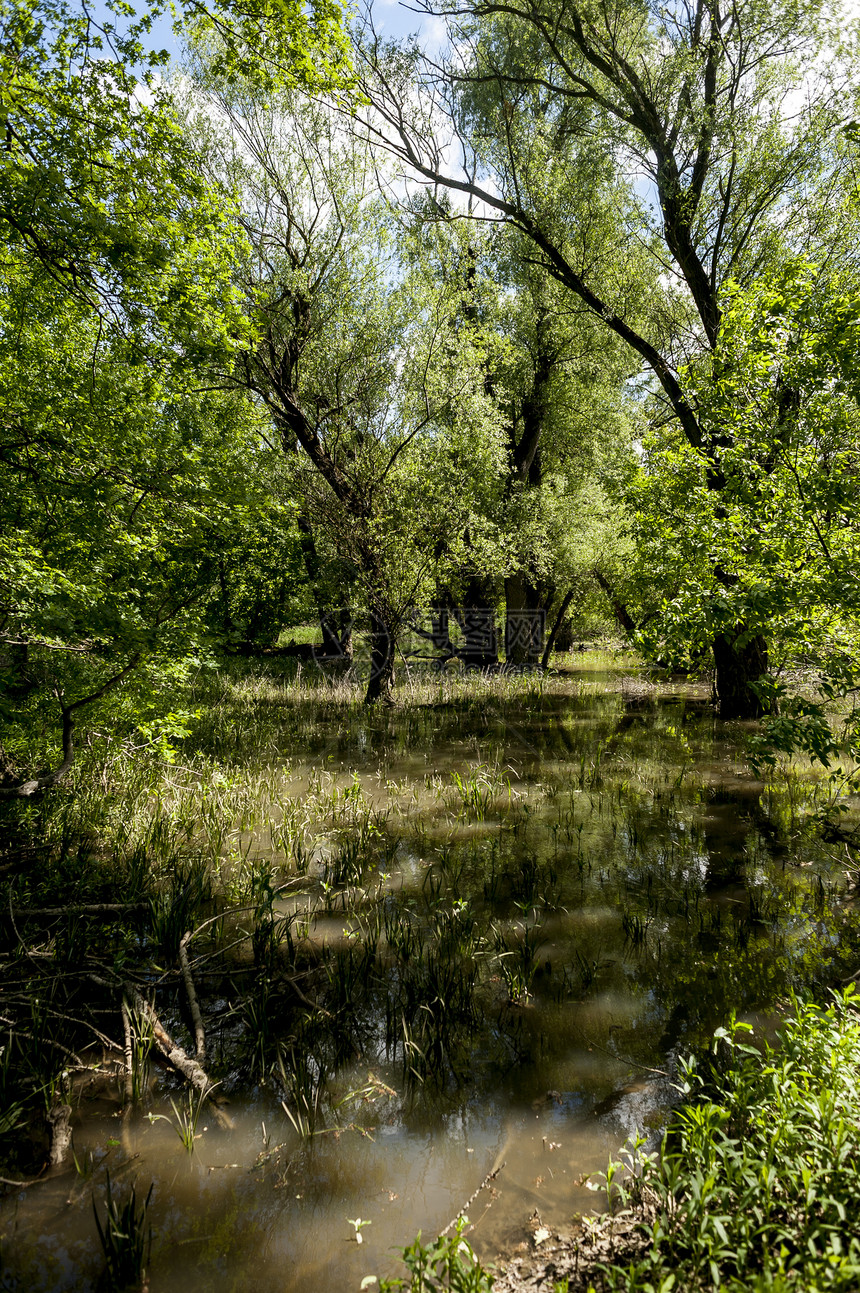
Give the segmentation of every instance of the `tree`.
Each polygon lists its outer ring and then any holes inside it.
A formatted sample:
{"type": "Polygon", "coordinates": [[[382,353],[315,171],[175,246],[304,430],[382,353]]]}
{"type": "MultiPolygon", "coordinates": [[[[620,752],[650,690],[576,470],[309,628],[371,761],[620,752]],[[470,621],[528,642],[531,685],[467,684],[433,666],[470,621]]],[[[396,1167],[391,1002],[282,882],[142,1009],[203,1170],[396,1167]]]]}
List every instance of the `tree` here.
{"type": "MultiPolygon", "coordinates": [[[[159,286],[170,260],[170,234],[160,218],[169,204],[204,196],[195,192],[196,165],[182,142],[159,72],[168,55],[146,52],[145,44],[152,21],[163,6],[155,5],[140,20],[129,22],[125,5],[108,6],[106,20],[99,24],[84,5],[79,10],[59,0],[4,0],[0,8],[0,111],[6,144],[0,158],[0,226],[7,242],[43,267],[63,291],[71,292],[114,320],[124,316],[161,324],[171,295],[159,286]]],[[[177,12],[199,40],[207,38],[224,75],[255,75],[267,85],[286,82],[329,87],[343,82],[348,66],[337,0],[320,0],[308,7],[291,0],[191,0],[177,12]]],[[[194,311],[194,287],[187,281],[169,284],[194,311]]]]}
{"type": "MultiPolygon", "coordinates": [[[[233,218],[232,194],[205,179],[159,71],[168,56],[146,53],[145,46],[157,5],[138,20],[120,3],[98,24],[87,10],[53,0],[3,0],[0,10],[0,108],[6,143],[0,157],[0,224],[5,250],[0,334],[6,414],[0,444],[4,533],[0,550],[0,643],[14,698],[24,706],[60,706],[63,753],[57,768],[10,788],[11,793],[32,793],[58,781],[71,765],[74,726],[83,712],[123,688],[141,693],[207,641],[206,606],[214,586],[228,590],[230,542],[255,511],[249,483],[265,457],[257,409],[235,394],[206,389],[200,375],[248,343],[247,318],[233,280],[243,237],[233,218]]],[[[254,77],[261,87],[343,85],[348,71],[339,5],[329,0],[306,6],[287,0],[190,0],[176,15],[227,77],[254,77]]]]}
{"type": "Polygon", "coordinates": [[[250,250],[236,274],[255,341],[214,380],[230,389],[246,391],[269,412],[273,438],[293,474],[295,494],[309,528],[323,530],[329,543],[354,573],[353,592],[359,596],[370,632],[371,660],[366,701],[390,701],[398,635],[408,611],[416,604],[462,503],[443,491],[441,473],[427,468],[441,454],[453,465],[451,442],[436,435],[442,426],[482,416],[480,392],[473,391],[475,366],[460,345],[455,365],[446,351],[448,324],[445,291],[430,290],[422,275],[400,264],[391,224],[366,149],[344,132],[327,106],[283,95],[268,107],[251,87],[230,86],[201,65],[196,68],[205,110],[195,118],[214,175],[231,176],[241,194],[241,222],[250,250]],[[220,125],[212,128],[211,109],[217,103],[220,125]]]}
{"type": "Polygon", "coordinates": [[[58,768],[11,788],[27,794],[55,783],[70,767],[74,727],[83,711],[119,688],[156,680],[166,650],[179,660],[194,652],[202,626],[198,610],[215,578],[210,559],[228,502],[242,499],[242,445],[254,438],[252,411],[221,394],[199,390],[198,366],[232,350],[244,335],[245,321],[232,284],[231,267],[239,251],[227,194],[215,191],[199,174],[164,89],[141,103],[137,85],[117,58],[96,59],[85,18],[72,18],[63,7],[6,6],[3,105],[7,144],[1,160],[0,224],[6,232],[0,324],[5,416],[0,439],[3,521],[0,634],[16,700],[60,708],[63,752],[58,768]]]}
{"type": "Polygon", "coordinates": [[[623,384],[631,369],[622,348],[538,266],[529,263],[528,244],[515,232],[505,240],[506,254],[496,265],[504,296],[498,324],[505,341],[504,358],[493,378],[493,393],[508,440],[508,463],[502,487],[500,527],[504,533],[508,557],[504,585],[506,609],[506,658],[509,664],[537,666],[544,658],[543,623],[554,607],[558,610],[568,592],[583,593],[577,569],[582,562],[600,479],[607,461],[633,451],[623,384]]]}
{"type": "Polygon", "coordinates": [[[24,778],[13,793],[29,794],[56,783],[71,767],[74,729],[83,712],[122,685],[144,688],[166,665],[195,655],[203,629],[199,608],[214,581],[219,531],[224,532],[230,507],[242,505],[245,447],[255,439],[252,414],[221,394],[189,391],[183,363],[174,371],[145,362],[135,342],[113,329],[75,297],[58,299],[53,280],[7,253],[0,313],[0,380],[5,413],[0,438],[0,638],[15,708],[58,709],[62,727],[62,758],[54,771],[24,778]]]}
{"type": "Polygon", "coordinates": [[[860,463],[860,297],[856,276],[840,266],[819,266],[797,259],[748,288],[727,292],[718,350],[719,375],[690,373],[689,382],[700,382],[699,402],[703,421],[731,437],[722,457],[725,482],[717,505],[702,463],[669,427],[656,432],[646,449],[645,470],[638,481],[640,526],[637,547],[642,564],[670,563],[662,582],[674,592],[648,629],[666,654],[677,653],[681,643],[703,643],[713,631],[710,620],[719,599],[738,604],[753,632],[767,625],[777,654],[772,678],[761,683],[772,712],[756,745],[760,759],[772,761],[773,752],[801,750],[827,764],[843,742],[854,756],[858,750],[856,709],[848,713],[840,739],[825,702],[855,696],[860,682],[860,595],[856,495],[860,463]],[[800,660],[817,674],[817,694],[796,696],[780,672],[800,660]],[[715,560],[730,578],[717,583],[713,573],[715,560]]]}
{"type": "MultiPolygon", "coordinates": [[[[559,609],[573,581],[581,594],[580,578],[573,573],[584,554],[583,538],[590,529],[584,506],[611,442],[610,456],[629,450],[628,410],[622,387],[632,368],[623,347],[533,259],[531,245],[516,229],[476,224],[443,198],[414,199],[406,217],[428,273],[448,283],[459,300],[456,308],[462,331],[469,328],[482,352],[483,385],[505,443],[505,461],[490,493],[477,498],[478,512],[471,517],[456,585],[439,590],[439,605],[455,611],[463,635],[460,653],[465,661],[485,667],[499,662],[490,626],[504,587],[506,664],[514,667],[539,665],[544,657],[543,624],[555,601],[559,609]]],[[[593,251],[603,231],[599,219],[586,236],[593,251]]],[[[628,288],[630,298],[641,285],[641,278],[628,288]]]]}
{"type": "MultiPolygon", "coordinates": [[[[722,321],[721,293],[728,279],[746,286],[784,251],[810,238],[808,188],[826,170],[830,136],[842,116],[848,73],[836,59],[818,73],[826,40],[826,6],[772,3],[739,8],[708,0],[668,8],[611,0],[545,5],[538,0],[441,5],[454,39],[454,53],[442,65],[382,47],[372,34],[359,48],[360,81],[372,106],[363,118],[366,131],[428,183],[468,195],[488,216],[516,226],[533,243],[535,259],[638,355],[654,375],[666,415],[677,421],[687,444],[707,461],[708,483],[717,498],[724,485],[723,455],[731,446],[722,430],[702,421],[696,390],[683,382],[683,367],[694,355],[715,353],[722,321]],[[580,232],[594,227],[594,195],[605,195],[607,186],[583,181],[620,164],[627,177],[644,176],[658,206],[653,213],[645,196],[626,191],[626,220],[606,227],[601,256],[580,232]],[[642,322],[626,296],[625,266],[634,251],[650,255],[655,275],[664,275],[663,305],[642,322]],[[455,130],[467,161],[460,175],[443,163],[439,119],[455,130]],[[408,86],[414,75],[424,91],[418,110],[408,86]],[[575,144],[579,184],[570,182],[570,157],[575,144]]],[[[768,667],[766,641],[732,616],[737,607],[728,600],[726,618],[714,617],[712,641],[721,714],[727,718],[761,714],[761,691],[752,686],[768,667]]],[[[721,586],[732,577],[714,568],[721,586]]]]}

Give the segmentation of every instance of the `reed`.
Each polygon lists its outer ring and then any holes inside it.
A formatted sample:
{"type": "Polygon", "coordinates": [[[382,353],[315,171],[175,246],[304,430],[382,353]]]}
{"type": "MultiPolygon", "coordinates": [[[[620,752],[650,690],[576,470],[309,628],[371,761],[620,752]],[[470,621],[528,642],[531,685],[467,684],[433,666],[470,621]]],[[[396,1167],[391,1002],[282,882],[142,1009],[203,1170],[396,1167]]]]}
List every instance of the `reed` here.
{"type": "Polygon", "coordinates": [[[94,1198],[93,1209],[101,1247],[105,1258],[103,1285],[113,1293],[143,1286],[152,1246],[152,1226],[146,1221],[154,1188],[152,1184],[138,1210],[134,1185],[122,1205],[115,1196],[108,1171],[105,1182],[105,1217],[101,1217],[94,1198]]]}

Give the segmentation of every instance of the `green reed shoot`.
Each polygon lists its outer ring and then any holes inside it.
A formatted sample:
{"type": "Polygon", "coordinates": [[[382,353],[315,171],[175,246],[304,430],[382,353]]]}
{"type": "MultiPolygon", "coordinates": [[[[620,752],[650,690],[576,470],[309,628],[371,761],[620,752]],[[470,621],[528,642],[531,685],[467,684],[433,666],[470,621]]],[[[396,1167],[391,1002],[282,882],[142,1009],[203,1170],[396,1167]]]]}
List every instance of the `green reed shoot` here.
{"type": "Polygon", "coordinates": [[[151,1184],[140,1209],[138,1211],[134,1185],[123,1205],[118,1202],[113,1193],[110,1176],[106,1173],[106,1217],[102,1220],[94,1198],[93,1208],[100,1241],[105,1259],[104,1281],[109,1289],[118,1291],[143,1285],[152,1245],[152,1227],[146,1222],[153,1191],[151,1184]]]}

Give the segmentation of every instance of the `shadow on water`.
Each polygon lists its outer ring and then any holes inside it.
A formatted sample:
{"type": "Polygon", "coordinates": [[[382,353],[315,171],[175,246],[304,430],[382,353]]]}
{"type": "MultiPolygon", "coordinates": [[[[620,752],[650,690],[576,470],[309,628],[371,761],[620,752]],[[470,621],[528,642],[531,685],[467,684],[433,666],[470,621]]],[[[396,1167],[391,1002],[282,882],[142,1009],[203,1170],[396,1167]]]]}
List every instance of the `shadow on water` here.
{"type": "MultiPolygon", "coordinates": [[[[151,1290],[358,1288],[364,1275],[392,1270],[392,1247],[445,1226],[492,1168],[507,1164],[473,1216],[478,1251],[499,1250],[533,1210],[556,1228],[596,1203],[584,1181],[637,1129],[658,1133],[672,1098],[672,1076],[678,1051],[702,1043],[729,1011],[766,1011],[794,984],[825,973],[834,937],[825,858],[779,789],[746,773],[735,728],[716,723],[699,688],[651,685],[602,656],[590,667],[549,679],[466,687],[428,684],[424,696],[401,710],[369,716],[356,705],[269,687],[228,693],[196,735],[201,747],[241,768],[266,761],[271,810],[264,822],[246,814],[215,861],[225,893],[244,874],[252,910],[224,915],[200,981],[215,1073],[229,1098],[235,1129],[226,1133],[203,1115],[193,1155],[184,1150],[162,1087],[130,1109],[118,1085],[78,1086],[73,1138],[80,1174],[60,1174],[2,1203],[2,1252],[8,1288],[94,1289],[102,1263],[92,1216],[106,1179],[154,1181],[151,1290]],[[228,740],[241,707],[253,709],[256,727],[228,740]]],[[[164,1010],[182,1033],[178,988],[164,1010]]]]}

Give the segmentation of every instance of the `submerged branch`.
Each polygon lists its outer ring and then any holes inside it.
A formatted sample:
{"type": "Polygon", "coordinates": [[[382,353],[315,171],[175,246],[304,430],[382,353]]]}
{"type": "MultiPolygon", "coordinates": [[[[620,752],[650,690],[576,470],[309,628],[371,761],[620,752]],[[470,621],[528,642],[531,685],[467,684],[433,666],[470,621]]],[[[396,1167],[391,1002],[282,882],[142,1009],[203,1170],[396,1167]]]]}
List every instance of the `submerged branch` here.
{"type": "Polygon", "coordinates": [[[168,1034],[154,1008],[144,997],[134,984],[109,981],[97,975],[90,975],[91,979],[101,988],[113,991],[119,988],[141,1018],[145,1020],[152,1030],[152,1036],[159,1050],[171,1066],[195,1089],[204,1097],[208,1098],[215,1118],[223,1129],[234,1130],[233,1120],[218,1105],[211,1094],[217,1085],[211,1081],[199,1062],[191,1057],[168,1034]]]}
{"type": "Polygon", "coordinates": [[[229,1130],[234,1130],[234,1122],[215,1102],[211,1094],[216,1085],[210,1079],[200,1064],[189,1056],[168,1034],[155,1011],[138,990],[131,985],[127,985],[126,990],[130,995],[136,1010],[150,1024],[156,1045],[173,1068],[182,1075],[191,1086],[200,1092],[201,1096],[209,1098],[213,1113],[221,1128],[229,1130]]]}
{"type": "Polygon", "coordinates": [[[196,1057],[201,1064],[205,1059],[206,1047],[205,1032],[189,961],[187,947],[192,935],[192,931],[187,931],[179,943],[179,958],[190,1011],[195,1031],[196,1057]]]}

